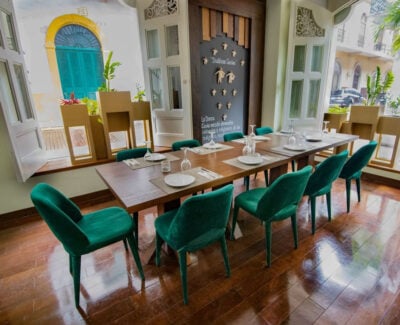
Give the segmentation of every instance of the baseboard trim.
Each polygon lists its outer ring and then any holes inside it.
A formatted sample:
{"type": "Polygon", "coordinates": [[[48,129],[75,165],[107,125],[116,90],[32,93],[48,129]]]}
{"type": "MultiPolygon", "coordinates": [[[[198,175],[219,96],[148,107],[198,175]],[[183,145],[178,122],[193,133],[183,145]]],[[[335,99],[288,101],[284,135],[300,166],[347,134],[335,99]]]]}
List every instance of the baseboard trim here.
{"type": "MultiPolygon", "coordinates": [[[[37,210],[33,207],[23,209],[3,214],[0,215],[0,230],[21,225],[27,222],[30,222],[40,220],[40,216],[38,215],[37,210]]],[[[81,209],[84,208],[114,200],[115,198],[110,190],[107,189],[71,198],[73,202],[77,204],[81,209]]]]}

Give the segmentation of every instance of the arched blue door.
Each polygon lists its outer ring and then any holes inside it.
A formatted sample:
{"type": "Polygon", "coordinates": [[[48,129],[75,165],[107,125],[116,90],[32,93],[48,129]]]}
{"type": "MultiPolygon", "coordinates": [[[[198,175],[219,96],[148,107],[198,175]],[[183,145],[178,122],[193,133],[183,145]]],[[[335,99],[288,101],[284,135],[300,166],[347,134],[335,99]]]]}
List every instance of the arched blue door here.
{"type": "Polygon", "coordinates": [[[88,97],[92,99],[96,98],[95,94],[98,88],[103,83],[103,59],[100,44],[97,38],[91,31],[80,25],[72,24],[62,27],[57,33],[55,39],[57,61],[64,98],[69,98],[71,93],[74,93],[76,98],[81,98],[88,97]]]}

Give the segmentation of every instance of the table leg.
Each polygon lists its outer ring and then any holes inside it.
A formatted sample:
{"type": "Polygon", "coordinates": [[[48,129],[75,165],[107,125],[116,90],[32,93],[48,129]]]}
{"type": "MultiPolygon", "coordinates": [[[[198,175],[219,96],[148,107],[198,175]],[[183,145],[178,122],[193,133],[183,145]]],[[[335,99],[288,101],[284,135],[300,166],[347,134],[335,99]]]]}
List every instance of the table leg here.
{"type": "Polygon", "coordinates": [[[286,174],[288,171],[288,164],[284,164],[279,166],[271,168],[270,171],[270,177],[269,181],[271,185],[277,178],[283,174],[286,174]]]}

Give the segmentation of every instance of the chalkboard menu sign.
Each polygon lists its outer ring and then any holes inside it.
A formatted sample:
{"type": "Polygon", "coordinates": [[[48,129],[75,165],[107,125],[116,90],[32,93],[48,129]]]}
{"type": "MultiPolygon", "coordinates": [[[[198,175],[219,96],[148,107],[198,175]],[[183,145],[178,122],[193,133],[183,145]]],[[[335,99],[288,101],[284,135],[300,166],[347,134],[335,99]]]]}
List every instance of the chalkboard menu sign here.
{"type": "Polygon", "coordinates": [[[238,45],[234,40],[223,35],[219,35],[209,41],[204,41],[200,44],[201,60],[200,79],[201,77],[201,120],[202,142],[205,143],[210,140],[210,132],[214,132],[214,141],[223,141],[223,134],[233,132],[242,132],[247,133],[247,128],[244,127],[248,109],[248,75],[249,59],[248,49],[238,45]]]}

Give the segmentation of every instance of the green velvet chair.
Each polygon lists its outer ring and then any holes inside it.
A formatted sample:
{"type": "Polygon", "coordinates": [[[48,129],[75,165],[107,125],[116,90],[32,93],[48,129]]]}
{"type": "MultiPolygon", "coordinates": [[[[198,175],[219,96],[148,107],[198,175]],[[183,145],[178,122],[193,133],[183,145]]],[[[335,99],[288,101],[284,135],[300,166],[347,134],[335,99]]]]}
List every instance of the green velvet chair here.
{"type": "Polygon", "coordinates": [[[155,220],[156,236],[156,265],[160,266],[160,255],[162,242],[166,242],[173,250],[176,250],[179,256],[180,272],[182,285],[184,304],[188,304],[187,273],[186,256],[187,252],[193,252],[205,247],[217,241],[220,243],[226,270],[227,277],[231,276],[225,237],[225,233],[230,211],[233,193],[233,185],[230,184],[216,190],[199,195],[187,198],[178,209],[172,210],[165,213],[160,216],[155,220]]]}
{"type": "Polygon", "coordinates": [[[360,202],[361,182],[361,178],[362,170],[368,163],[377,146],[377,142],[373,140],[359,149],[348,159],[343,168],[339,176],[339,178],[345,179],[346,183],[346,194],[347,212],[351,211],[350,210],[350,204],[351,184],[351,180],[355,179],[356,183],[357,190],[358,202],[360,202]]]}
{"type": "Polygon", "coordinates": [[[110,207],[83,215],[78,207],[74,203],[53,187],[44,183],[39,183],[31,190],[31,200],[39,213],[54,234],[60,241],[69,255],[69,264],[70,272],[73,278],[75,303],[78,308],[79,304],[80,292],[80,278],[81,256],[119,241],[127,239],[128,241],[141,277],[144,281],[144,276],[142,266],[133,234],[134,223],[132,219],[126,211],[119,207],[110,207]]]}
{"type": "MultiPolygon", "coordinates": [[[[147,151],[151,152],[151,149],[143,148],[130,148],[132,149],[128,149],[117,152],[116,157],[116,161],[120,162],[127,159],[138,158],[144,157],[147,151]]],[[[135,227],[134,228],[135,237],[136,241],[136,245],[138,246],[139,240],[139,223],[138,212],[134,212],[132,215],[134,222],[135,227]]],[[[125,240],[124,243],[126,250],[127,248],[127,244],[125,240]]]]}
{"type": "Polygon", "coordinates": [[[244,138],[244,134],[241,132],[234,132],[230,133],[227,133],[223,135],[223,138],[225,142],[233,141],[234,140],[244,138]]]}
{"type": "MultiPolygon", "coordinates": [[[[223,138],[225,142],[229,142],[235,140],[244,138],[244,134],[241,132],[234,132],[230,133],[227,133],[223,135],[223,138]]],[[[244,178],[244,182],[246,190],[246,191],[249,190],[250,179],[249,176],[245,176],[244,178]]]]}
{"type": "Polygon", "coordinates": [[[175,151],[179,151],[180,149],[185,147],[190,148],[197,147],[201,146],[201,144],[198,140],[194,139],[186,139],[188,140],[183,140],[174,142],[172,145],[172,150],[175,151]]]}
{"type": "MultiPolygon", "coordinates": [[[[120,161],[128,159],[144,157],[148,149],[146,148],[131,148],[133,149],[128,149],[117,152],[116,157],[116,161],[120,161]]],[[[151,149],[148,150],[151,152],[151,149]]]]}
{"type": "Polygon", "coordinates": [[[290,217],[291,219],[295,248],[298,246],[297,227],[296,210],[301,199],[308,180],[312,171],[312,166],[307,166],[298,171],[284,174],[279,177],[267,188],[258,188],[239,194],[234,201],[234,208],[231,233],[231,239],[233,239],[238,215],[240,208],[246,211],[263,222],[265,226],[266,246],[266,258],[268,268],[271,264],[271,248],[272,230],[271,223],[275,221],[280,221],[290,217]]]}
{"type": "Polygon", "coordinates": [[[309,196],[309,200],[311,204],[311,211],[312,233],[313,235],[315,233],[316,223],[316,197],[323,195],[327,195],[326,196],[328,215],[328,220],[331,221],[331,192],[332,184],[338,177],[346,161],[349,152],[345,150],[340,153],[336,155],[332,155],[316,166],[314,173],[311,176],[309,180],[306,188],[303,194],[309,196]]]}
{"type": "Polygon", "coordinates": [[[265,127],[260,127],[255,129],[255,134],[258,135],[263,135],[273,133],[273,129],[272,128],[268,126],[263,126],[265,127]]]}

